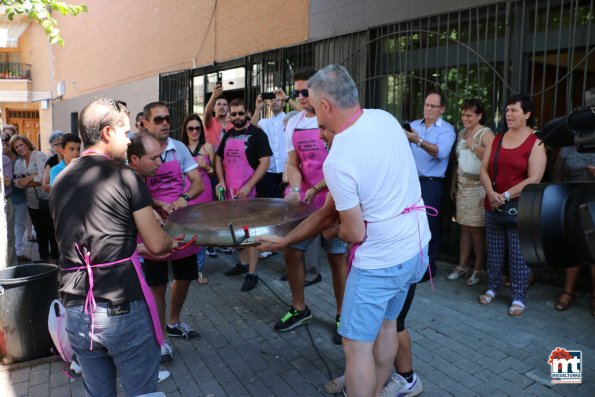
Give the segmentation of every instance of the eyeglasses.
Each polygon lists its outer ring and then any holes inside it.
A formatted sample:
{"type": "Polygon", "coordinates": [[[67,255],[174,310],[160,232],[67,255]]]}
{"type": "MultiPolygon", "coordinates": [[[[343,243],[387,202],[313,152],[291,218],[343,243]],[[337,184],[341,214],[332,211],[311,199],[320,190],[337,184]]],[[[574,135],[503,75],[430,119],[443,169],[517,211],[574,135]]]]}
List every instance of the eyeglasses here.
{"type": "Polygon", "coordinates": [[[194,127],[193,126],[189,126],[185,128],[189,131],[194,131],[198,132],[202,130],[202,126],[198,126],[194,127]]]}
{"type": "Polygon", "coordinates": [[[239,116],[243,116],[247,113],[244,111],[240,111],[242,112],[230,112],[230,116],[234,117],[239,116]]]}
{"type": "Polygon", "coordinates": [[[57,147],[61,146],[61,142],[59,141],[55,142],[54,142],[49,145],[53,147],[57,147]]]}
{"type": "Polygon", "coordinates": [[[426,103],[424,105],[425,107],[429,107],[433,109],[436,109],[441,107],[441,105],[437,105],[426,103]]]}
{"type": "Polygon", "coordinates": [[[166,116],[156,116],[153,118],[153,122],[156,124],[162,124],[165,120],[169,125],[170,121],[170,116],[168,115],[166,116]]]}
{"type": "Polygon", "coordinates": [[[309,93],[308,89],[303,89],[301,90],[295,90],[291,91],[291,96],[295,98],[298,98],[301,93],[302,97],[307,98],[309,94],[309,93]]]}

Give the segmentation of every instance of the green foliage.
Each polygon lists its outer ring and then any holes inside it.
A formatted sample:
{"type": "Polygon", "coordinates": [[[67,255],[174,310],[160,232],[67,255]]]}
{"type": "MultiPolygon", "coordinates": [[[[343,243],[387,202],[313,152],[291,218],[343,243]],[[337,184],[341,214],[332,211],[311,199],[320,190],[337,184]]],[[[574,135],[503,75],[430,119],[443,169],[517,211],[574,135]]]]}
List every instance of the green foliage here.
{"type": "Polygon", "coordinates": [[[31,19],[36,20],[44,29],[51,44],[58,44],[63,47],[64,43],[59,31],[57,21],[51,17],[51,11],[55,11],[65,16],[70,15],[75,16],[82,12],[88,12],[87,5],[71,5],[64,2],[53,0],[0,0],[0,5],[6,6],[6,14],[9,20],[13,20],[15,14],[26,15],[31,19]]]}

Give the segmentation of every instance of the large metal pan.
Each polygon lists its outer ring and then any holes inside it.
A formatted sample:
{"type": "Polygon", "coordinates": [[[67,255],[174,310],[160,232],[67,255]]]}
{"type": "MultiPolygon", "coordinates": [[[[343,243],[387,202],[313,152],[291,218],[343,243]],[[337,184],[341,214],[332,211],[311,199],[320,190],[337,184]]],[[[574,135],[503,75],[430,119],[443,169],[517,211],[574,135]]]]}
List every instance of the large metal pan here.
{"type": "Polygon", "coordinates": [[[261,199],[232,200],[216,201],[194,205],[173,212],[168,218],[164,226],[164,231],[173,237],[185,234],[184,241],[188,241],[194,236],[198,237],[195,244],[199,245],[222,246],[237,246],[246,247],[259,245],[255,240],[256,236],[273,235],[283,236],[293,229],[304,219],[314,212],[315,208],[309,204],[281,199],[259,198],[261,199]],[[247,236],[243,228],[247,227],[247,236]]]}

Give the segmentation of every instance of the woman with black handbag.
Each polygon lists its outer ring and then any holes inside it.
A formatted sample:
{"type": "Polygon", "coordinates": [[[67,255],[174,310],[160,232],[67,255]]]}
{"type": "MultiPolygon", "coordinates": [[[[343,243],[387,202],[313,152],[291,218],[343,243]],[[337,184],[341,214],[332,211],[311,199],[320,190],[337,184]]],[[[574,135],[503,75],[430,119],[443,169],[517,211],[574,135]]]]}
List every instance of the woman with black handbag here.
{"type": "Polygon", "coordinates": [[[512,316],[520,316],[525,310],[525,294],[528,286],[529,268],[522,255],[516,223],[518,198],[526,185],[540,182],[544,174],[546,163],[546,149],[534,134],[532,123],[533,102],[525,95],[515,95],[508,100],[506,108],[507,131],[495,137],[491,146],[487,148],[481,164],[480,179],[487,193],[484,202],[487,248],[488,290],[479,297],[479,303],[486,305],[493,301],[502,284],[502,270],[506,253],[508,253],[508,260],[512,285],[512,304],[507,312],[512,316]]]}
{"type": "Polygon", "coordinates": [[[27,137],[20,135],[14,135],[10,141],[10,149],[18,158],[15,163],[14,168],[14,177],[17,187],[22,189],[26,189],[27,203],[28,211],[36,231],[38,248],[40,257],[39,262],[47,263],[51,259],[55,261],[58,259],[58,247],[55,238],[54,230],[49,210],[48,202],[49,196],[42,188],[42,182],[47,155],[41,151],[37,151],[33,145],[27,137]]]}

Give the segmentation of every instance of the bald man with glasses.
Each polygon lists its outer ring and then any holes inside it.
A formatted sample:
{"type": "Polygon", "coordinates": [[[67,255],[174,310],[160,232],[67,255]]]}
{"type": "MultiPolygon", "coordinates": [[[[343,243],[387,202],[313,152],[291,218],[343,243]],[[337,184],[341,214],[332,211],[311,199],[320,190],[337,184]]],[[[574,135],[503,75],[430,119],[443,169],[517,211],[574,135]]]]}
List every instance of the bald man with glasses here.
{"type": "MultiPolygon", "coordinates": [[[[434,277],[436,273],[436,267],[435,262],[439,253],[441,237],[440,224],[441,215],[440,210],[442,198],[443,184],[451,150],[456,138],[453,126],[444,120],[442,116],[446,109],[446,98],[440,92],[432,91],[425,97],[423,118],[412,122],[410,131],[405,130],[416,164],[421,187],[422,197],[425,205],[433,207],[438,211],[438,216],[427,216],[432,236],[429,246],[429,255],[430,265],[429,269],[434,277]]],[[[426,281],[429,277],[428,272],[421,281],[426,281]]]]}

